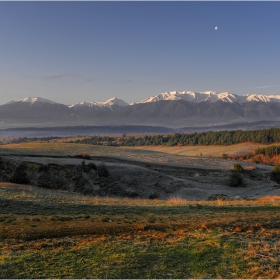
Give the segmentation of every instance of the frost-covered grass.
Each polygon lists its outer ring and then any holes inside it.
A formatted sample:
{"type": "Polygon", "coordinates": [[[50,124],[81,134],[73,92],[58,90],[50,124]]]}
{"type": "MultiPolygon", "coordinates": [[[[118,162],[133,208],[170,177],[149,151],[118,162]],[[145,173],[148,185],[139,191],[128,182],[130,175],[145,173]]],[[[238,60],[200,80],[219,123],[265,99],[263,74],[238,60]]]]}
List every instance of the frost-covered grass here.
{"type": "Polygon", "coordinates": [[[89,197],[63,191],[46,190],[30,186],[0,183],[0,278],[173,278],[276,278],[280,276],[279,265],[280,197],[269,197],[256,200],[216,201],[207,201],[191,202],[175,197],[166,201],[102,197],[89,197]]]}

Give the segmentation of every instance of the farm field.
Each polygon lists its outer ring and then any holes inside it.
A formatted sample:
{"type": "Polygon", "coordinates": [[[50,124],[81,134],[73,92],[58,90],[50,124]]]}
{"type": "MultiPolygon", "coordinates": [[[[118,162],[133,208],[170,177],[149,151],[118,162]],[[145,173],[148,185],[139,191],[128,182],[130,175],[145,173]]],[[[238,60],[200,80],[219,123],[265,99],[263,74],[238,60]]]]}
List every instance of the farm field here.
{"type": "Polygon", "coordinates": [[[178,198],[159,200],[105,198],[85,196],[63,191],[46,190],[31,186],[1,183],[0,188],[0,249],[0,278],[171,278],[276,278],[280,276],[279,264],[280,204],[280,197],[268,197],[264,199],[229,201],[208,201],[192,202],[178,198]]]}

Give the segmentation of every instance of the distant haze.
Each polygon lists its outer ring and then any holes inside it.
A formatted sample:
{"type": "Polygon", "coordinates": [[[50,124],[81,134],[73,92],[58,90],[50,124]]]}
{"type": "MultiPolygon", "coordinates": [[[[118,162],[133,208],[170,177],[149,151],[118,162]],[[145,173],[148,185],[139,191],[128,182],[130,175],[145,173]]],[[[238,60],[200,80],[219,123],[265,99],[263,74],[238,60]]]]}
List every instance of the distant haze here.
{"type": "Polygon", "coordinates": [[[253,94],[275,95],[280,94],[279,77],[280,53],[279,18],[280,2],[196,2],[192,1],[164,2],[113,2],[68,1],[32,2],[0,2],[0,36],[1,40],[0,57],[0,104],[30,96],[39,97],[68,105],[80,102],[101,102],[115,96],[128,103],[137,102],[161,92],[187,89],[198,92],[214,89],[219,92],[228,91],[236,95],[253,94]]]}

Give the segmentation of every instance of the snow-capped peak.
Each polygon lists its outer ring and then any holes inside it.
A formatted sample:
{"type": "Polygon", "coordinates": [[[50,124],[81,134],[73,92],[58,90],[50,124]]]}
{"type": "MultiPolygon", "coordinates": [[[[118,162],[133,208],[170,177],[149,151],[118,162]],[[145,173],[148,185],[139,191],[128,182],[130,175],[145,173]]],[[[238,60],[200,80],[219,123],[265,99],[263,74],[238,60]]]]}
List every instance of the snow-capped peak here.
{"type": "Polygon", "coordinates": [[[196,103],[198,103],[206,101],[211,102],[215,102],[219,100],[221,100],[225,102],[238,102],[237,97],[237,96],[228,92],[216,93],[218,92],[212,91],[206,91],[197,93],[192,91],[184,91],[180,92],[174,91],[170,91],[172,92],[168,92],[162,93],[158,95],[147,98],[140,102],[141,103],[154,102],[162,100],[183,100],[190,101],[196,103]]]}
{"type": "Polygon", "coordinates": [[[264,103],[275,102],[280,103],[280,95],[265,95],[249,94],[241,96],[239,95],[233,94],[229,92],[224,92],[218,93],[214,91],[195,92],[191,91],[184,91],[180,92],[174,91],[165,92],[155,96],[152,96],[141,101],[140,103],[156,102],[162,100],[184,100],[196,103],[204,102],[206,101],[212,103],[220,101],[231,103],[240,103],[240,104],[248,102],[266,102],[264,103]]]}
{"type": "Polygon", "coordinates": [[[117,106],[124,107],[129,105],[129,104],[122,100],[115,97],[114,97],[102,102],[81,102],[73,105],[67,106],[70,108],[87,107],[91,108],[92,107],[106,107],[110,108],[114,105],[119,105],[117,106]]]}
{"type": "Polygon", "coordinates": [[[123,107],[128,106],[129,104],[122,100],[115,97],[111,98],[106,101],[102,102],[99,102],[103,105],[101,106],[108,106],[117,105],[123,107]]]}
{"type": "MultiPolygon", "coordinates": [[[[204,91],[200,92],[186,91],[169,91],[153,96],[147,98],[138,103],[134,102],[129,104],[122,100],[115,97],[113,97],[105,101],[99,102],[88,102],[84,101],[69,106],[67,107],[75,109],[80,108],[87,108],[85,107],[96,109],[108,108],[112,110],[115,105],[122,107],[131,105],[132,106],[140,103],[144,103],[157,102],[163,100],[172,101],[179,100],[183,100],[195,103],[206,102],[213,103],[219,101],[230,103],[238,103],[240,104],[250,102],[280,103],[280,95],[268,95],[254,94],[238,95],[227,92],[204,91]]],[[[59,104],[50,100],[39,97],[27,97],[16,101],[13,100],[5,104],[10,104],[20,102],[29,103],[31,107],[35,102],[42,102],[52,104],[59,104]]]]}
{"type": "Polygon", "coordinates": [[[14,103],[17,102],[23,102],[33,104],[37,102],[41,102],[53,104],[55,104],[57,103],[50,100],[39,97],[28,97],[15,101],[13,100],[7,103],[8,104],[14,103]]]}

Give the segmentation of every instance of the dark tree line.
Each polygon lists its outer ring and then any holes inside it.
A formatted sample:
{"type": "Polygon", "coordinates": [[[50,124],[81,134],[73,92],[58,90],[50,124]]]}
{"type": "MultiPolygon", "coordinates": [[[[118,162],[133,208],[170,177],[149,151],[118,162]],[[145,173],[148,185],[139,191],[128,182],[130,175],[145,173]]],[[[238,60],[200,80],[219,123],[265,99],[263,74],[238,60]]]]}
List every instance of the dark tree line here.
{"type": "Polygon", "coordinates": [[[233,131],[224,131],[212,132],[214,131],[195,133],[177,133],[170,135],[155,135],[153,136],[147,135],[143,137],[138,137],[132,136],[126,137],[125,135],[122,137],[95,136],[74,141],[70,141],[73,143],[77,143],[98,145],[119,146],[134,146],[157,145],[163,145],[174,146],[179,145],[183,146],[188,145],[228,145],[241,143],[245,142],[249,142],[265,144],[269,144],[277,142],[280,142],[280,128],[273,128],[269,129],[246,131],[241,130],[233,131]]]}
{"type": "Polygon", "coordinates": [[[48,141],[56,139],[59,139],[60,137],[51,136],[49,137],[22,137],[10,139],[7,141],[12,144],[24,143],[36,141],[48,141]]]}
{"type": "Polygon", "coordinates": [[[256,149],[255,151],[255,155],[263,154],[263,155],[271,157],[280,155],[280,146],[268,146],[270,147],[265,147],[256,149]]]}

